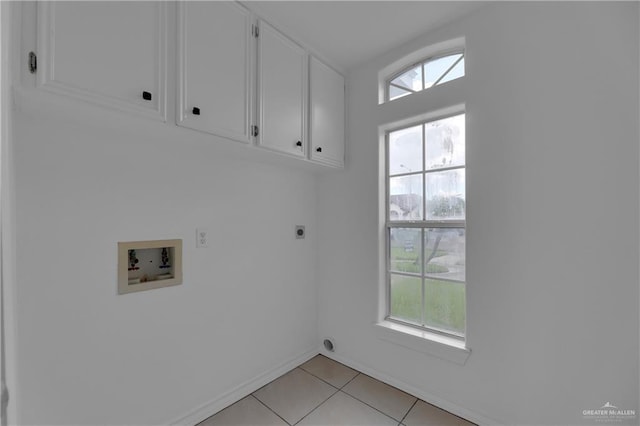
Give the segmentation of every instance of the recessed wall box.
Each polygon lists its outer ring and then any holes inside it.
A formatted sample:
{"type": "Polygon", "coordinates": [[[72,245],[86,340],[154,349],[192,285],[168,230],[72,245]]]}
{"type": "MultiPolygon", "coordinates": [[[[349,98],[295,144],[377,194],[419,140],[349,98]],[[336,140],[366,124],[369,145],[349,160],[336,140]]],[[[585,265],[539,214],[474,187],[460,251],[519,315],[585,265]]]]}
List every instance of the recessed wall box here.
{"type": "Polygon", "coordinates": [[[122,294],[178,285],[182,284],[182,239],[166,240],[123,242],[118,242],[118,293],[122,294]]]}

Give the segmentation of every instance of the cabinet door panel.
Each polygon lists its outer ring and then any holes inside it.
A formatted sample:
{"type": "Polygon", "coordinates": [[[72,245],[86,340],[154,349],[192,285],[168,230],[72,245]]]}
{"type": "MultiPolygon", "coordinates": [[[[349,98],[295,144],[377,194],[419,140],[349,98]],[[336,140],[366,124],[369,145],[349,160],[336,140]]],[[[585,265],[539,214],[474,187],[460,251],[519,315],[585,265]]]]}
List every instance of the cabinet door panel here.
{"type": "Polygon", "coordinates": [[[341,168],[344,164],[344,124],[345,120],[344,87],[344,78],[334,70],[312,57],[310,61],[310,132],[311,160],[341,168]]]}
{"type": "Polygon", "coordinates": [[[162,2],[110,2],[104,1],[84,2],[42,2],[38,4],[38,50],[40,54],[39,85],[47,89],[83,98],[87,100],[163,119],[165,107],[166,5],[162,2]],[[150,99],[144,99],[143,92],[148,92],[150,99]]]}
{"type": "Polygon", "coordinates": [[[259,93],[260,131],[258,138],[259,145],[269,149],[297,156],[304,157],[306,143],[305,128],[306,95],[307,75],[307,56],[305,50],[262,21],[260,25],[259,48],[259,93]]]}
{"type": "Polygon", "coordinates": [[[180,109],[178,119],[179,125],[245,142],[250,142],[249,128],[251,118],[252,66],[252,58],[251,13],[237,3],[227,2],[179,2],[179,37],[178,44],[180,63],[180,109]]]}

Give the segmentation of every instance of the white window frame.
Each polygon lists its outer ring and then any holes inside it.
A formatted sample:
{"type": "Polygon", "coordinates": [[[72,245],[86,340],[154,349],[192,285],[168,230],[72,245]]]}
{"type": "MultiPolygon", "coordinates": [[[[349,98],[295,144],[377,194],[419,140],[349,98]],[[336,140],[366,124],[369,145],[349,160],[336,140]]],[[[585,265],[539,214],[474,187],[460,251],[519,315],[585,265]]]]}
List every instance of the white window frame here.
{"type": "MultiPolygon", "coordinates": [[[[409,96],[413,94],[428,90],[438,85],[438,84],[460,61],[466,59],[466,53],[464,48],[457,48],[445,51],[441,51],[434,55],[429,56],[418,61],[405,66],[398,71],[390,75],[385,81],[385,87],[384,102],[389,102],[409,96]],[[392,86],[392,81],[406,72],[420,65],[422,68],[422,89],[418,91],[413,91],[407,88],[395,85],[393,86],[403,90],[413,92],[399,98],[390,99],[390,87],[392,86]],[[457,54],[463,55],[447,69],[431,87],[425,89],[425,66],[429,63],[448,56],[456,55],[457,54]]],[[[466,68],[465,70],[465,74],[458,78],[463,78],[466,74],[466,68]]]]}
{"type": "MultiPolygon", "coordinates": [[[[465,189],[466,187],[466,154],[464,164],[430,170],[426,170],[425,157],[425,149],[426,145],[425,128],[427,124],[459,115],[465,115],[465,130],[466,128],[466,109],[462,106],[447,111],[429,115],[429,117],[414,121],[406,122],[401,125],[391,127],[384,129],[384,137],[385,171],[384,175],[385,195],[385,228],[384,232],[385,250],[385,295],[386,311],[384,320],[404,326],[432,333],[464,342],[466,338],[466,313],[467,309],[466,298],[466,276],[464,281],[433,278],[444,281],[451,281],[457,283],[463,283],[465,287],[465,330],[462,334],[425,325],[426,308],[425,303],[425,280],[429,276],[423,270],[420,274],[421,284],[421,325],[407,322],[391,317],[391,274],[410,276],[416,278],[415,274],[405,274],[399,271],[391,272],[391,251],[390,230],[394,228],[414,228],[421,229],[421,264],[424,264],[425,257],[424,240],[424,233],[429,229],[464,229],[466,242],[466,207],[464,220],[457,219],[453,220],[426,220],[426,177],[428,173],[465,169],[465,189]],[[418,126],[422,126],[422,169],[418,172],[396,174],[392,177],[415,176],[422,176],[423,185],[422,190],[422,208],[424,219],[418,220],[390,221],[390,176],[389,135],[396,131],[418,126]]],[[[467,258],[466,245],[465,243],[465,264],[467,258]]]]}
{"type": "MultiPolygon", "coordinates": [[[[386,342],[464,366],[472,352],[471,347],[473,336],[473,318],[469,318],[471,303],[469,291],[465,292],[466,303],[465,307],[466,327],[464,340],[421,328],[387,320],[390,302],[387,280],[389,253],[387,222],[388,200],[387,177],[388,147],[386,136],[388,132],[458,114],[465,113],[466,144],[473,140],[472,117],[473,112],[465,107],[466,89],[472,68],[466,49],[466,41],[464,36],[453,38],[436,40],[432,43],[421,47],[414,44],[397,49],[398,55],[378,70],[377,88],[379,115],[377,121],[379,157],[377,178],[379,191],[378,204],[378,295],[377,312],[373,328],[375,335],[386,342]],[[465,77],[437,86],[438,96],[431,96],[430,90],[424,90],[411,96],[405,96],[392,102],[388,101],[388,82],[400,73],[414,65],[430,59],[448,55],[456,52],[464,52],[465,60],[465,77]],[[403,104],[401,109],[392,105],[397,102],[403,104]],[[414,102],[418,97],[421,102],[414,102]]],[[[468,214],[465,233],[467,246],[470,240],[469,219],[468,214]]],[[[467,271],[465,279],[467,284],[472,280],[467,271]]],[[[466,175],[470,169],[468,164],[465,164],[466,175]]],[[[468,184],[471,178],[465,178],[468,184]]],[[[473,189],[466,185],[466,189],[473,189]]]]}

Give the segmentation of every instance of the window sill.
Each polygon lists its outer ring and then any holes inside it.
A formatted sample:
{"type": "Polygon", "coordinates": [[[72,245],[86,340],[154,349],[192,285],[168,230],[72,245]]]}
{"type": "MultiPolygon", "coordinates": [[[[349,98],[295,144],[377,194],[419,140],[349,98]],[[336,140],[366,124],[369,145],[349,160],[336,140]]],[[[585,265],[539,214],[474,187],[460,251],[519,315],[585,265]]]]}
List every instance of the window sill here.
{"type": "Polygon", "coordinates": [[[378,338],[416,351],[428,354],[459,365],[464,365],[471,353],[470,349],[466,347],[464,342],[456,339],[402,325],[387,321],[381,321],[374,325],[378,338]]]}

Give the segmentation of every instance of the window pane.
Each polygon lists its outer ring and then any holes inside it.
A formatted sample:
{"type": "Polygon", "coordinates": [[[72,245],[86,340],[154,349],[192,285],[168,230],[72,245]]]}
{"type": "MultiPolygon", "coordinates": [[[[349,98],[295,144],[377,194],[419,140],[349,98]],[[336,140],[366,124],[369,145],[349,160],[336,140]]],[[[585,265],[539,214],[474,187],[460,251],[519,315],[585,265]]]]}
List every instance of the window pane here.
{"type": "Polygon", "coordinates": [[[459,115],[436,121],[425,124],[425,131],[426,145],[425,160],[426,170],[455,166],[465,164],[465,114],[459,115]]]}
{"type": "Polygon", "coordinates": [[[433,278],[444,278],[461,281],[465,281],[465,228],[433,228],[425,230],[424,244],[425,256],[425,274],[433,278]]]}
{"type": "Polygon", "coordinates": [[[462,60],[457,64],[455,66],[452,70],[448,72],[438,84],[439,85],[446,82],[459,78],[465,75],[464,62],[464,58],[462,58],[462,60]]]}
{"type": "Polygon", "coordinates": [[[405,173],[417,172],[421,171],[423,166],[422,161],[422,125],[400,130],[389,133],[389,175],[405,173]]]}
{"type": "Polygon", "coordinates": [[[422,283],[420,278],[410,277],[393,274],[391,274],[391,306],[390,317],[417,324],[421,324],[422,320],[422,302],[422,283]]]}
{"type": "Polygon", "coordinates": [[[422,65],[419,65],[406,72],[392,80],[391,83],[398,86],[408,89],[412,91],[422,91],[422,65]]]}
{"type": "Polygon", "coordinates": [[[389,86],[389,99],[392,100],[408,95],[413,92],[405,90],[399,88],[394,86],[389,86]]]}
{"type": "Polygon", "coordinates": [[[452,55],[436,59],[425,64],[425,88],[429,88],[463,55],[461,53],[452,55]]]}
{"type": "Polygon", "coordinates": [[[389,178],[389,219],[393,221],[396,220],[422,220],[423,216],[423,199],[422,195],[423,185],[423,179],[422,174],[389,178]]]}
{"type": "Polygon", "coordinates": [[[425,326],[431,327],[460,334],[464,334],[466,317],[465,307],[466,305],[465,284],[437,280],[425,279],[425,326]]]}
{"type": "Polygon", "coordinates": [[[426,174],[427,220],[464,219],[466,207],[465,190],[465,169],[456,169],[447,171],[428,173],[426,174]]]}
{"type": "Polygon", "coordinates": [[[414,228],[389,228],[390,258],[390,267],[392,271],[406,272],[410,273],[421,274],[422,251],[421,242],[421,238],[422,230],[414,228]]]}

